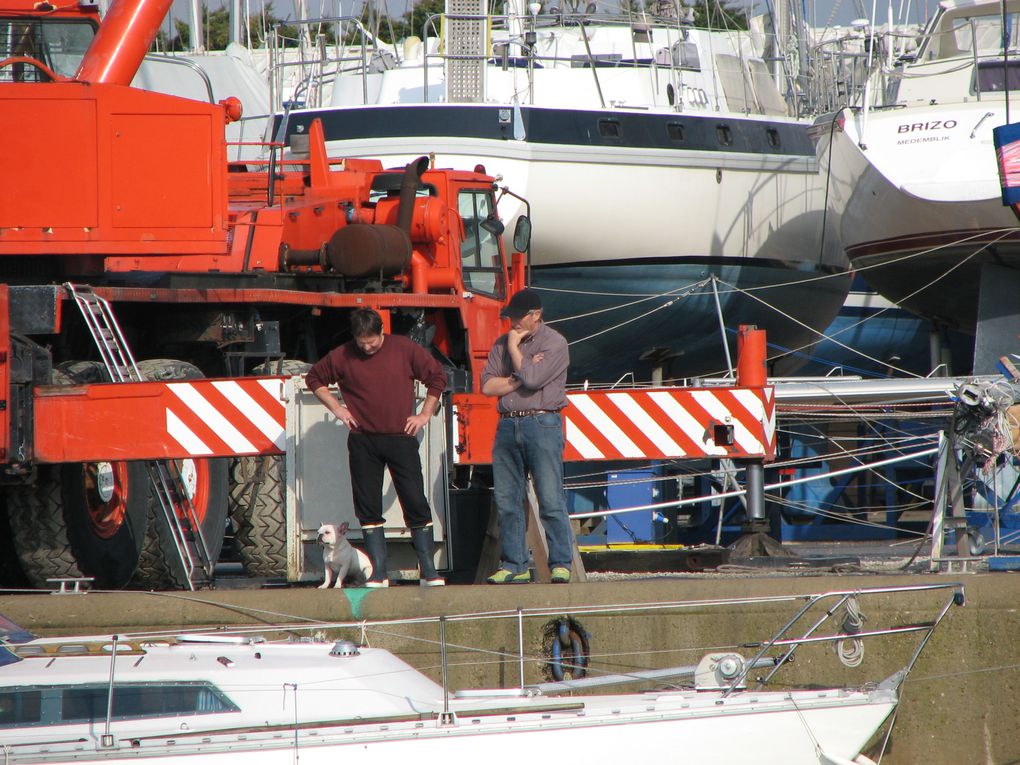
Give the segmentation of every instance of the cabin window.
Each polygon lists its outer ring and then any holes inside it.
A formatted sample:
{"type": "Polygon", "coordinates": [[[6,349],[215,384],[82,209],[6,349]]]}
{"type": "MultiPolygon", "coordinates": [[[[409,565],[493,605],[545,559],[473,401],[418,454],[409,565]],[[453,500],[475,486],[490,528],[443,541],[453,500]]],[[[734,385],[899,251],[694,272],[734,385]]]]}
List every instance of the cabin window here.
{"type": "Polygon", "coordinates": [[[667,53],[666,48],[656,52],[655,62],[660,65],[696,71],[701,71],[699,50],[693,41],[678,41],[669,48],[667,53]]]}
{"type": "Polygon", "coordinates": [[[0,691],[0,725],[7,727],[37,724],[41,721],[41,701],[42,695],[39,690],[22,690],[16,689],[0,691]]]}
{"type": "MultiPolygon", "coordinates": [[[[47,19],[33,20],[0,19],[0,60],[17,56],[25,56],[39,60],[57,74],[70,77],[76,73],[85,52],[95,35],[95,26],[86,20],[47,19]]],[[[45,80],[46,76],[36,67],[26,64],[18,63],[0,69],[0,81],[32,82],[45,80]]]]}
{"type": "Polygon", "coordinates": [[[999,61],[987,61],[979,62],[975,78],[977,92],[1002,92],[1008,88],[1011,91],[1020,90],[1020,61],[1009,61],[1006,67],[1000,59],[999,61]]]}
{"type": "Polygon", "coordinates": [[[733,141],[732,129],[727,125],[721,124],[716,127],[717,138],[720,145],[727,146],[732,145],[733,141]]]}
{"type": "Polygon", "coordinates": [[[768,145],[771,148],[779,148],[781,144],[780,135],[777,129],[771,128],[767,128],[766,132],[768,145]]]}
{"type": "Polygon", "coordinates": [[[503,279],[503,261],[500,246],[500,234],[502,227],[497,218],[495,202],[491,193],[473,190],[462,190],[458,197],[458,211],[463,221],[465,238],[461,246],[462,269],[465,286],[470,290],[501,298],[505,296],[505,287],[503,279]]]}
{"type": "Polygon", "coordinates": [[[667,131],[669,139],[673,142],[681,143],[685,141],[685,126],[681,123],[667,123],[667,131]]]}
{"type": "MultiPolygon", "coordinates": [[[[945,13],[934,24],[930,38],[926,39],[918,53],[919,58],[930,60],[935,59],[944,59],[975,54],[996,55],[1001,54],[1003,35],[1002,31],[1001,14],[997,13],[970,16],[962,15],[954,15],[960,11],[956,10],[952,16],[945,13]]],[[[1008,40],[1015,41],[1020,30],[1020,14],[1008,13],[1006,23],[1008,40]]]]}
{"type": "Polygon", "coordinates": [[[598,122],[599,134],[604,138],[618,140],[622,138],[623,128],[619,121],[610,119],[600,119],[598,122]]]}
{"type": "MultiPolygon", "coordinates": [[[[0,691],[0,725],[8,726],[31,725],[55,725],[101,721],[106,719],[108,699],[108,685],[77,685],[11,688],[0,691]]],[[[238,711],[238,707],[211,684],[202,682],[184,683],[119,684],[114,689],[112,715],[113,719],[173,717],[238,711]]]]}

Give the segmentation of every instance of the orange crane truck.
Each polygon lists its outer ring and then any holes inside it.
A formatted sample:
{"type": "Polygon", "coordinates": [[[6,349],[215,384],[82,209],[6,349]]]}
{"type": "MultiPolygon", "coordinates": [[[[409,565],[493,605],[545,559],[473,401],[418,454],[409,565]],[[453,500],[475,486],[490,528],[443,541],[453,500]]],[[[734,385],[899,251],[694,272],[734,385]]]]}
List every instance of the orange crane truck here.
{"type": "Polygon", "coordinates": [[[319,125],[313,123],[303,146],[273,147],[265,162],[228,163],[224,126],[240,117],[238,101],[207,103],[131,88],[130,83],[171,3],[167,0],[116,0],[101,22],[95,4],[0,0],[0,167],[0,441],[0,584],[91,577],[100,588],[184,586],[172,560],[178,555],[161,529],[189,515],[211,561],[219,555],[229,521],[244,570],[254,576],[280,576],[285,569],[285,461],[279,451],[231,458],[171,459],[156,472],[133,427],[85,423],[55,406],[61,398],[118,379],[117,372],[131,366],[126,388],[146,381],[296,374],[347,337],[347,313],[366,305],[381,311],[389,332],[409,335],[444,360],[453,392],[477,392],[481,367],[502,326],[498,314],[510,292],[524,285],[523,256],[515,252],[511,269],[502,250],[495,181],[483,171],[436,169],[427,157],[393,171],[376,161],[330,158],[319,125]],[[161,520],[160,507],[170,503],[170,519],[161,520]],[[109,363],[109,354],[133,363],[109,363]]]}

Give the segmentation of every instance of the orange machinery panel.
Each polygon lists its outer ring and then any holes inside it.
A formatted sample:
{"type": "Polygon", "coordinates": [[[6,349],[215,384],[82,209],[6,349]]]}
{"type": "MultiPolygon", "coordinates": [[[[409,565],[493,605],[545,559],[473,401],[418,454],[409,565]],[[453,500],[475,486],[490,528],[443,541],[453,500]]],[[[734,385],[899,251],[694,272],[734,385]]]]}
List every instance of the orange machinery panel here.
{"type": "Polygon", "coordinates": [[[227,211],[224,112],[220,106],[115,85],[59,82],[43,84],[5,84],[0,90],[0,135],[4,136],[0,159],[6,181],[0,187],[0,255],[47,254],[215,254],[227,252],[227,211]]]}

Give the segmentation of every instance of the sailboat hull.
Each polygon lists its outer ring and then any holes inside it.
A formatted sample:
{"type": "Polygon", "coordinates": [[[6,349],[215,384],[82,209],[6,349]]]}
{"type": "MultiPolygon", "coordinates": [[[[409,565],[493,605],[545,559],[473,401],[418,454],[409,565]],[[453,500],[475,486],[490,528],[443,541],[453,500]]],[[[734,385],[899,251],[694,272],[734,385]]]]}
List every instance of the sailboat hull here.
{"type": "Polygon", "coordinates": [[[827,174],[829,213],[855,269],[883,296],[909,310],[951,328],[973,333],[976,326],[982,268],[989,264],[1020,269],[1020,235],[1015,214],[1001,202],[991,129],[1005,121],[1003,103],[979,102],[923,106],[889,110],[844,110],[845,122],[833,129],[832,116],[819,119],[820,165],[827,174]]]}
{"type": "Polygon", "coordinates": [[[838,311],[848,288],[849,277],[840,271],[826,275],[802,271],[780,261],[705,259],[701,262],[625,261],[534,268],[531,281],[543,292],[546,317],[570,340],[571,372],[573,379],[614,382],[632,372],[638,380],[648,379],[657,366],[666,379],[728,372],[726,348],[735,360],[737,326],[750,323],[766,330],[772,357],[804,349],[818,338],[804,326],[824,327],[838,311]]]}

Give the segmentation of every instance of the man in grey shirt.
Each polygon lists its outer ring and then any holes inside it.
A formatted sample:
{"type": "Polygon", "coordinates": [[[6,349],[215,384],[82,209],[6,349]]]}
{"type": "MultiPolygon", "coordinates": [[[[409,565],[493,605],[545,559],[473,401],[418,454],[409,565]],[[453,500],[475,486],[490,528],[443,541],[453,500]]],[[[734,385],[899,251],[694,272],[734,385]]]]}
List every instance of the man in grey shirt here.
{"type": "Polygon", "coordinates": [[[569,355],[565,338],[542,322],[542,307],[538,292],[526,288],[516,293],[500,314],[511,321],[511,330],[499,338],[491,350],[481,377],[483,394],[499,397],[498,409],[500,417],[493,447],[494,496],[500,523],[501,566],[486,580],[494,585],[531,582],[524,510],[528,474],[532,475],[549,551],[549,564],[553,583],[570,582],[573,543],[563,490],[562,459],[564,444],[561,410],[567,405],[565,389],[569,355]]]}

